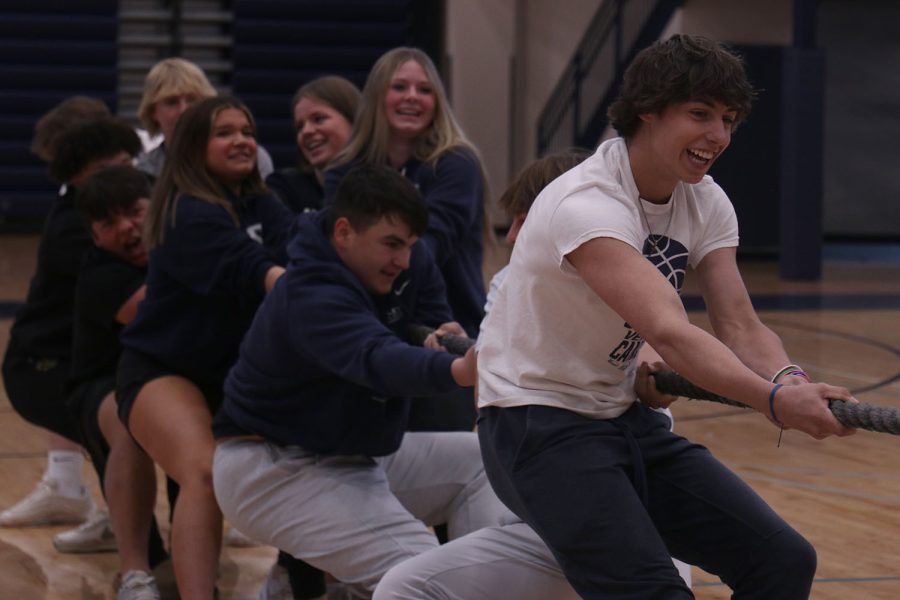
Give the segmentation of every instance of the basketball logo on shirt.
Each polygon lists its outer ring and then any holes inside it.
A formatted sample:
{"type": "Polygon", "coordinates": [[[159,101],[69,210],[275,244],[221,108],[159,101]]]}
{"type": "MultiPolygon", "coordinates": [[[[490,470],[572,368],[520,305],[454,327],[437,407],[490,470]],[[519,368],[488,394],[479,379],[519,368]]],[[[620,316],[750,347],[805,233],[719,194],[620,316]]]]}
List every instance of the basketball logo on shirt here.
{"type": "Polygon", "coordinates": [[[684,281],[689,251],[678,241],[668,237],[656,234],[648,236],[644,243],[642,253],[652,264],[653,263],[679,294],[684,281]]]}
{"type": "MultiPolygon", "coordinates": [[[[650,235],[643,244],[643,254],[656,267],[679,294],[683,284],[686,270],[688,255],[687,249],[676,240],[660,235],[650,235]]],[[[622,340],[610,353],[608,357],[608,363],[620,370],[625,370],[630,362],[634,360],[643,344],[644,340],[628,323],[624,323],[625,334],[622,340]]]]}

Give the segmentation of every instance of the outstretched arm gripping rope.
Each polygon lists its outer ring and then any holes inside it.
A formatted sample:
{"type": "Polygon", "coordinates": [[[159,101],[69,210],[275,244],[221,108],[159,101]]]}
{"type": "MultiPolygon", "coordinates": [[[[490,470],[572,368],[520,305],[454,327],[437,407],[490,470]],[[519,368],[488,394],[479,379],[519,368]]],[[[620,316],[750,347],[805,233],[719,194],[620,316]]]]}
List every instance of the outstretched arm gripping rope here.
{"type": "MultiPolygon", "coordinates": [[[[871,431],[900,435],[900,410],[890,406],[879,406],[870,404],[845,402],[840,400],[829,400],[829,408],[839,422],[848,427],[864,429],[871,431]]],[[[743,408],[747,406],[696,386],[678,374],[672,371],[653,373],[657,389],[664,393],[699,400],[706,400],[743,408]]],[[[476,342],[472,339],[449,334],[440,337],[440,343],[449,353],[463,355],[476,342]]],[[[424,340],[433,330],[425,326],[411,326],[410,335],[414,343],[422,344],[424,340]]]]}

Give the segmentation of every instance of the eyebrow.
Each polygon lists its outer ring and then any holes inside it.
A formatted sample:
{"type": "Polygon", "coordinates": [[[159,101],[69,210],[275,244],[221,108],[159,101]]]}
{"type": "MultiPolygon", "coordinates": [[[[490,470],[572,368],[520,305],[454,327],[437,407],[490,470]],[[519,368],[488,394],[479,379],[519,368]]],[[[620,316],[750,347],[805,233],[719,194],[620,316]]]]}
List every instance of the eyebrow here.
{"type": "Polygon", "coordinates": [[[412,79],[401,76],[393,76],[390,81],[392,83],[402,82],[403,83],[409,83],[424,84],[431,85],[431,80],[426,77],[425,79],[412,79]]]}
{"type": "Polygon", "coordinates": [[[703,104],[711,108],[716,104],[720,104],[725,106],[726,111],[734,112],[738,112],[738,108],[736,107],[725,105],[722,101],[708,98],[693,98],[687,102],[695,102],[703,104]]]}
{"type": "Polygon", "coordinates": [[[227,122],[212,126],[213,131],[226,130],[250,130],[255,131],[254,126],[248,122],[246,122],[241,124],[232,122],[227,122]]]}
{"type": "Polygon", "coordinates": [[[411,232],[409,236],[405,238],[401,235],[391,234],[386,235],[382,240],[387,243],[397,243],[402,245],[406,248],[411,248],[420,240],[420,236],[411,232]]]}

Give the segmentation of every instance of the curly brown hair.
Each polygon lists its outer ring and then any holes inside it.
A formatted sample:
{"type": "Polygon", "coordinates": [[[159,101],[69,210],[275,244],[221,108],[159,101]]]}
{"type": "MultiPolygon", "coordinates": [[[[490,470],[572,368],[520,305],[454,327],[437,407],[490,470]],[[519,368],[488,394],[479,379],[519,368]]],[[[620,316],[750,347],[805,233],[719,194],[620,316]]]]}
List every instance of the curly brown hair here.
{"type": "Polygon", "coordinates": [[[102,100],[86,96],[77,95],[65,99],[39,118],[34,127],[34,135],[30,148],[32,152],[40,159],[49,163],[55,156],[60,140],[65,133],[73,127],[88,121],[111,116],[109,108],[102,100]]]}
{"type": "Polygon", "coordinates": [[[756,93],[746,76],[742,60],[736,53],[722,44],[701,36],[677,34],[664,41],[658,42],[640,52],[626,70],[619,97],[608,110],[608,116],[612,125],[621,136],[627,139],[633,136],[640,127],[642,114],[658,114],[669,105],[698,100],[721,103],[737,112],[732,130],[749,114],[756,93]]]}
{"type": "Polygon", "coordinates": [[[55,147],[49,170],[52,178],[59,183],[69,183],[78,176],[84,173],[89,166],[96,161],[111,158],[123,152],[132,157],[136,157],[142,148],[140,139],[130,124],[116,117],[103,117],[79,122],[68,128],[60,135],[55,147]]]}

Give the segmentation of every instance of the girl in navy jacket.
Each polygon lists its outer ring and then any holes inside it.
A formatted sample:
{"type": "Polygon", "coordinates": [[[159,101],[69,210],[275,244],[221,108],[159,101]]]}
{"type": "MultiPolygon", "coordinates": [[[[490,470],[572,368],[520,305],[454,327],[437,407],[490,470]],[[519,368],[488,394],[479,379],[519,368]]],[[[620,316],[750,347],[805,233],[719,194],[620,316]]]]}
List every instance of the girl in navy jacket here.
{"type": "Polygon", "coordinates": [[[359,102],[360,92],[352,82],[340,76],[326,75],[312,80],[301,86],[294,95],[292,103],[292,116],[298,153],[297,165],[276,172],[266,178],[266,184],[294,213],[301,213],[322,208],[325,170],[332,160],[348,141],[359,102]]]}
{"type": "Polygon", "coordinates": [[[151,250],[146,296],[131,324],[122,333],[124,350],[116,376],[120,418],[140,445],[182,488],[173,512],[171,548],[177,583],[182,599],[213,597],[221,538],[222,518],[212,490],[210,473],[214,443],[211,431],[211,416],[221,402],[224,377],[237,355],[238,345],[260,301],[281,274],[291,213],[263,187],[256,161],[255,125],[248,108],[235,98],[213,97],[191,106],[178,121],[147,218],[145,241],[151,250]]]}
{"type": "MultiPolygon", "coordinates": [[[[412,181],[424,198],[429,214],[428,228],[421,238],[434,257],[446,285],[448,301],[455,319],[472,338],[477,335],[486,298],[482,271],[484,234],[486,227],[484,204],[485,180],[478,152],[466,138],[451,109],[435,66],[425,53],[415,48],[401,47],[390,50],[380,57],[371,70],[363,90],[359,111],[347,147],[335,158],[335,167],[325,174],[325,205],[329,203],[340,180],[353,165],[361,162],[388,165],[398,170],[412,181]]],[[[413,430],[472,430],[475,418],[471,390],[459,390],[452,395],[415,403],[409,426],[413,430]]]]}
{"type": "Polygon", "coordinates": [[[483,171],[477,151],[464,135],[452,112],[435,66],[425,53],[415,48],[400,47],[386,52],[373,66],[363,90],[359,112],[348,145],[335,160],[336,168],[326,174],[325,190],[326,204],[333,195],[338,183],[354,161],[389,165],[399,170],[417,186],[429,210],[429,227],[422,237],[440,268],[447,287],[449,302],[455,318],[471,336],[476,335],[482,318],[485,295],[482,273],[485,189],[483,171]]]}

